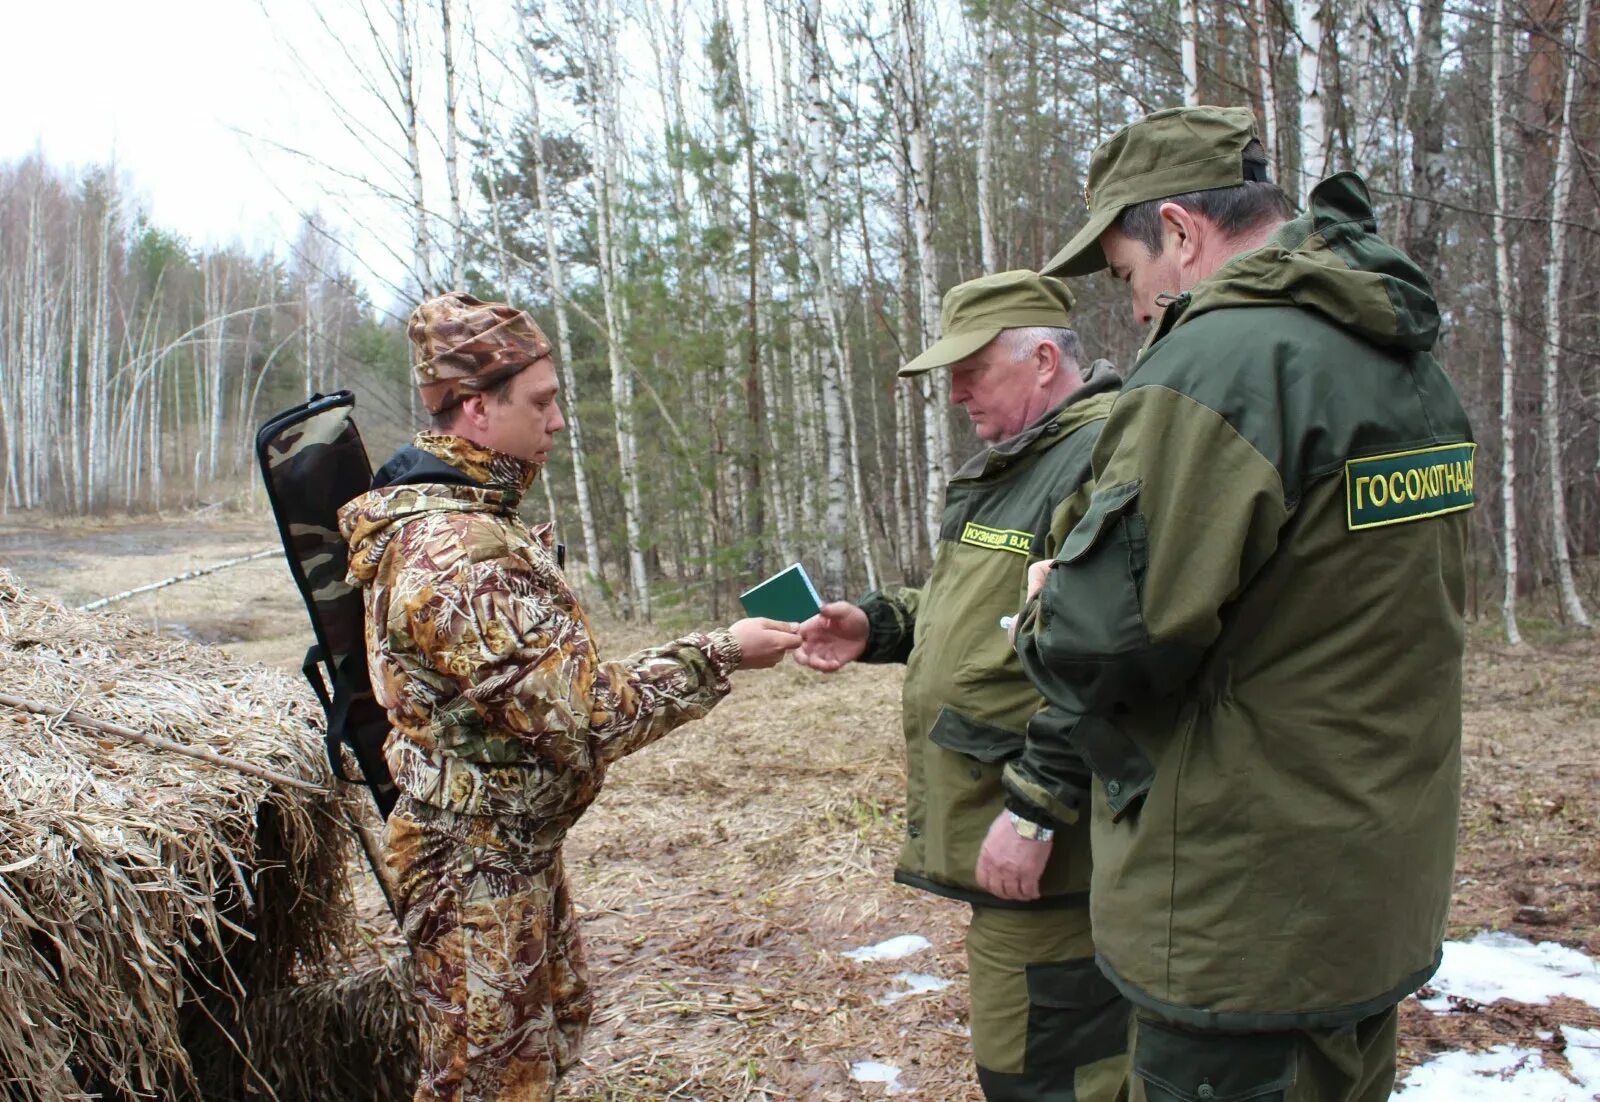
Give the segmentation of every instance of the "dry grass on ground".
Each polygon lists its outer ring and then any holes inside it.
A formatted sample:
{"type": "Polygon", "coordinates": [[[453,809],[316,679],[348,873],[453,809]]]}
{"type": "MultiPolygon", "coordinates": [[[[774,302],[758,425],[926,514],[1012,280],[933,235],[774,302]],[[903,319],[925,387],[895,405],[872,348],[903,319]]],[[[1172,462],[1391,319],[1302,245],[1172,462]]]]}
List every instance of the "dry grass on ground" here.
{"type": "MultiPolygon", "coordinates": [[[[858,1099],[882,1096],[883,1088],[850,1082],[849,1064],[866,1058],[896,1065],[919,1097],[955,1102],[978,1099],[967,1049],[962,938],[965,908],[895,886],[889,880],[903,822],[903,769],[897,718],[899,670],[863,667],[824,679],[789,665],[770,672],[736,675],[734,694],[708,718],[615,767],[603,797],[573,833],[568,858],[582,912],[600,1008],[584,1065],[563,1093],[574,1100],[858,1099]],[[841,952],[903,933],[921,933],[934,948],[900,962],[858,965],[841,952]],[[879,1004],[903,969],[956,980],[948,990],[879,1004]]],[[[1453,937],[1492,927],[1600,951],[1600,852],[1600,646],[1592,641],[1543,642],[1514,651],[1490,640],[1487,629],[1475,634],[1468,662],[1466,783],[1453,937]]],[[[0,525],[0,556],[33,583],[78,601],[271,544],[268,521],[226,516],[210,522],[56,531],[26,546],[0,525]]],[[[307,637],[303,614],[281,563],[268,560],[163,591],[127,608],[194,637],[209,633],[236,657],[296,667],[307,637]]],[[[1440,1049],[1514,1042],[1536,1048],[1552,1024],[1595,1025],[1595,1010],[1571,1002],[1538,1009],[1504,1003],[1438,1018],[1411,1002],[1402,1016],[1402,1059],[1409,1065],[1440,1049]]],[[[605,649],[615,655],[668,634],[602,624],[605,649]]],[[[370,934],[393,945],[392,926],[371,895],[370,934]]]]}

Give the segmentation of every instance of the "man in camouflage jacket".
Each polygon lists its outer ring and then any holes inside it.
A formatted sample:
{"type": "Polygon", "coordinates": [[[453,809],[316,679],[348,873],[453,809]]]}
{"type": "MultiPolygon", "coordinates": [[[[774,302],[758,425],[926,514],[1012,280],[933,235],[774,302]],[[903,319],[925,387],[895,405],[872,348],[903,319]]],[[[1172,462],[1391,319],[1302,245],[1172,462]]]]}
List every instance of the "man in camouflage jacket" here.
{"type": "Polygon", "coordinates": [[[455,292],[424,303],[411,317],[408,334],[418,353],[415,377],[436,431],[421,433],[377,472],[373,490],[340,510],[341,530],[350,544],[350,580],[364,589],[370,680],[394,727],[384,752],[401,797],[387,821],[383,844],[403,928],[411,949],[422,1026],[418,1099],[541,1101],[553,1098],[558,1077],[574,1063],[593,1004],[560,847],[567,832],[595,798],[610,764],[706,712],[727,693],[732,669],[775,663],[799,638],[770,621],[742,621],[726,630],[693,633],[617,662],[600,660],[587,620],[562,575],[547,526],[529,529],[516,514],[519,502],[540,471],[562,421],[549,343],[526,313],[455,292]]]}

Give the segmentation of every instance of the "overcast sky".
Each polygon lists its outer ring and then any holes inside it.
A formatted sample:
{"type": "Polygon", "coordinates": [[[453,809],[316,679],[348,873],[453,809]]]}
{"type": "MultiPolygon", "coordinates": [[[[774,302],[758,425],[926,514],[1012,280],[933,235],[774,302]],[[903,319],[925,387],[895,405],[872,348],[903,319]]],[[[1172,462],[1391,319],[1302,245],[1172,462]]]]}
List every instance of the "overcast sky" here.
{"type": "MultiPolygon", "coordinates": [[[[200,244],[240,244],[285,255],[305,210],[321,209],[375,272],[360,273],[379,301],[401,268],[388,254],[390,210],[352,182],[274,147],[286,143],[347,172],[381,178],[382,167],[353,144],[327,110],[325,95],[303,78],[290,44],[352,105],[368,103],[347,75],[338,47],[321,28],[310,0],[269,0],[270,18],[257,0],[57,0],[53,3],[6,3],[7,60],[0,71],[0,160],[14,160],[38,150],[57,168],[114,162],[153,221],[200,244]]],[[[335,19],[349,14],[348,0],[320,0],[335,19]]],[[[353,46],[362,47],[360,28],[350,26],[353,46]]]]}
{"type": "MultiPolygon", "coordinates": [[[[366,180],[393,192],[407,188],[399,154],[363,150],[328,108],[331,94],[384,142],[395,142],[395,125],[352,72],[347,53],[371,66],[375,49],[358,16],[360,0],[4,0],[7,55],[0,77],[0,161],[16,160],[38,150],[59,170],[113,162],[153,222],[200,245],[241,244],[253,252],[271,250],[286,258],[304,212],[319,210],[355,254],[345,259],[382,307],[395,303],[410,235],[404,209],[374,196],[366,180]],[[287,154],[279,145],[291,145],[307,156],[287,154]],[[319,10],[332,23],[331,34],[318,18],[319,10]],[[317,75],[307,80],[302,61],[317,75]]],[[[458,35],[465,41],[470,17],[487,49],[482,65],[489,107],[502,92],[516,110],[521,97],[493,59],[511,40],[510,0],[477,0],[457,5],[458,35]]],[[[639,26],[623,28],[624,126],[651,131],[659,114],[651,50],[639,26]]],[[[416,57],[424,124],[437,133],[441,83],[435,7],[422,4],[423,35],[429,40],[416,57]]],[[[430,205],[441,210],[445,193],[438,138],[423,139],[430,205]]],[[[692,89],[705,81],[698,70],[702,30],[693,17],[686,32],[687,82],[692,89]]],[[[563,112],[562,96],[548,89],[542,105],[548,121],[563,112]]],[[[756,19],[758,84],[770,63],[756,19]]],[[[476,105],[476,83],[463,88],[463,116],[476,105]]]]}
{"type": "MultiPolygon", "coordinates": [[[[39,149],[58,167],[115,161],[139,191],[154,220],[199,242],[268,244],[280,238],[298,222],[296,208],[316,189],[312,172],[235,134],[235,127],[257,132],[298,134],[320,145],[324,136],[307,121],[308,97],[294,89],[293,68],[256,0],[58,0],[54,3],[6,5],[7,62],[0,69],[0,157],[10,161],[39,149]]],[[[307,17],[303,0],[271,0],[281,18],[307,17]]]]}

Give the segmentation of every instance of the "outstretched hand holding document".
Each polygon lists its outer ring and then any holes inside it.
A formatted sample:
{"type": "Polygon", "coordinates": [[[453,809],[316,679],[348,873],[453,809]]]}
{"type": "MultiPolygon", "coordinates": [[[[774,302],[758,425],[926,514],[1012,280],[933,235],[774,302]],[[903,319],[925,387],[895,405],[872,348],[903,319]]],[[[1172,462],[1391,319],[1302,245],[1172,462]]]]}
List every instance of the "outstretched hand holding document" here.
{"type": "Polygon", "coordinates": [[[820,596],[802,564],[795,563],[741,594],[739,600],[748,616],[797,623],[805,621],[818,613],[822,605],[820,596]]]}

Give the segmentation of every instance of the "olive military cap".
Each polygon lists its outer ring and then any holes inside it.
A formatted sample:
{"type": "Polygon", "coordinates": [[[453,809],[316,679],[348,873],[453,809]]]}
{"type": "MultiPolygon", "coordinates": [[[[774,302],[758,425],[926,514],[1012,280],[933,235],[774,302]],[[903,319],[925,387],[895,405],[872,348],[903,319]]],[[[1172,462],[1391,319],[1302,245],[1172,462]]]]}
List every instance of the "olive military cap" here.
{"type": "Polygon", "coordinates": [[[1204,106],[1169,109],[1153,113],[1117,132],[1092,152],[1084,198],[1090,218],[1069,244],[1040,270],[1047,275],[1076,276],[1091,273],[1108,266],[1099,239],[1125,208],[1138,203],[1240,184],[1248,179],[1265,179],[1264,169],[1243,163],[1244,146],[1258,138],[1255,116],[1249,109],[1204,106]]]}
{"type": "Polygon", "coordinates": [[[1038,326],[1070,328],[1074,296],[1063,281],[1028,270],[1014,270],[980,277],[952,287],[943,297],[941,319],[942,338],[898,370],[899,377],[915,376],[935,368],[950,366],[981,350],[1005,329],[1038,326]]]}

